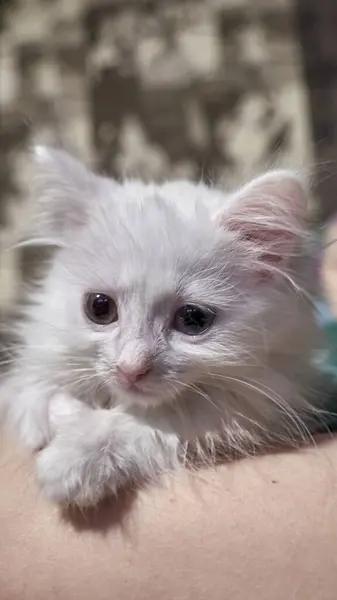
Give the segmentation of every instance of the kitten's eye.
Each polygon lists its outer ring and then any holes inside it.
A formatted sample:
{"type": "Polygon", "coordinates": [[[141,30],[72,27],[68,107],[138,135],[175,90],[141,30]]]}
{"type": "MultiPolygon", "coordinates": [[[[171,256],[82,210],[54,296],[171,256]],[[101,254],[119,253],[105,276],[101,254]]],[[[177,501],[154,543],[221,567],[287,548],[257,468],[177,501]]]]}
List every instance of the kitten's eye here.
{"type": "Polygon", "coordinates": [[[88,293],[85,298],[84,309],[87,316],[90,320],[97,324],[107,325],[113,323],[118,319],[118,315],[117,306],[114,300],[109,296],[103,293],[95,293],[88,293]]]}
{"type": "Polygon", "coordinates": [[[193,305],[185,305],[176,312],[173,323],[174,328],[184,334],[192,336],[200,334],[204,332],[211,327],[215,317],[215,312],[209,308],[203,308],[193,305]]]}

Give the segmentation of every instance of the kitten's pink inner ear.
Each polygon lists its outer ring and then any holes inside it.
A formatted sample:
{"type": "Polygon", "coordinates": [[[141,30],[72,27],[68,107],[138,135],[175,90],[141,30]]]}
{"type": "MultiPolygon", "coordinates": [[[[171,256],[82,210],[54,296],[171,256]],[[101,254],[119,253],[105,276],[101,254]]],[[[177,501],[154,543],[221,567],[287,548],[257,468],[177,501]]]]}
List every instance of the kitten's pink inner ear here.
{"type": "Polygon", "coordinates": [[[235,194],[227,207],[216,215],[216,222],[226,230],[233,231],[238,234],[238,238],[247,243],[247,247],[251,250],[262,264],[273,264],[286,263],[294,253],[296,244],[303,234],[306,214],[307,196],[302,186],[296,177],[286,172],[273,172],[256,179],[244,187],[235,194]]]}

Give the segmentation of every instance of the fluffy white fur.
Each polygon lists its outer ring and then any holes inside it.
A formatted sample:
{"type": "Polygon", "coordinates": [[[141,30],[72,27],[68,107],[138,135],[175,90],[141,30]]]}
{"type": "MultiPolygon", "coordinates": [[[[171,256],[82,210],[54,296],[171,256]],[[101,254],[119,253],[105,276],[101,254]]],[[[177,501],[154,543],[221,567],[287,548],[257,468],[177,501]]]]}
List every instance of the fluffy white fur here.
{"type": "Polygon", "coordinates": [[[21,330],[22,340],[13,369],[3,385],[2,395],[7,426],[14,429],[22,442],[37,453],[37,474],[44,493],[54,501],[90,505],[127,483],[154,480],[185,463],[191,453],[207,460],[219,452],[252,452],[262,443],[299,440],[307,435],[307,421],[320,410],[309,401],[314,375],[311,359],[318,337],[310,297],[315,276],[306,223],[307,194],[296,174],[276,170],[257,178],[232,194],[183,181],[153,185],[131,180],[122,184],[90,173],[78,160],[61,151],[38,147],[36,151],[37,173],[32,212],[28,220],[27,243],[56,246],[54,259],[42,287],[34,291],[21,330]],[[216,317],[211,329],[192,338],[173,329],[172,320],[176,308],[188,302],[215,309],[216,317]],[[88,320],[83,309],[83,296],[91,291],[108,293],[118,303],[119,321],[99,327],[88,320]],[[145,361],[150,370],[135,389],[124,389],[118,378],[119,364],[136,365],[145,361]]]}

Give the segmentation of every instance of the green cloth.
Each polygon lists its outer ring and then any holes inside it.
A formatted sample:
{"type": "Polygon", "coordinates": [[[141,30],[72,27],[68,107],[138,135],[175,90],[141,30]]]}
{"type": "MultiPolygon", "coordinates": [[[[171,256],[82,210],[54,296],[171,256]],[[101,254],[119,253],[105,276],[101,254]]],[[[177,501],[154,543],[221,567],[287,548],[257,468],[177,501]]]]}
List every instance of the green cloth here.
{"type": "MultiPolygon", "coordinates": [[[[320,367],[323,373],[327,375],[331,384],[330,388],[324,408],[327,413],[325,421],[328,428],[332,431],[337,431],[337,320],[330,312],[328,306],[321,302],[317,307],[318,309],[318,318],[324,333],[328,349],[324,354],[320,360],[320,367]]],[[[326,431],[326,427],[322,426],[321,431],[326,431]]]]}

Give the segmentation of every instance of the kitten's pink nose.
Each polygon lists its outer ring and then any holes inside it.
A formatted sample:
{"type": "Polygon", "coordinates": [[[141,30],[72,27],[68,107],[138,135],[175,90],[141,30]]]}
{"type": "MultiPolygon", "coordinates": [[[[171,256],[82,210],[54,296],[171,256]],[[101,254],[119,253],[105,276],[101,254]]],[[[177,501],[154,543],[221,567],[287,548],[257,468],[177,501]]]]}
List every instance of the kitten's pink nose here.
{"type": "Polygon", "coordinates": [[[125,384],[130,385],[137,383],[142,379],[149,373],[150,369],[149,364],[144,362],[140,363],[131,363],[121,362],[117,367],[117,374],[120,381],[125,384]]]}

